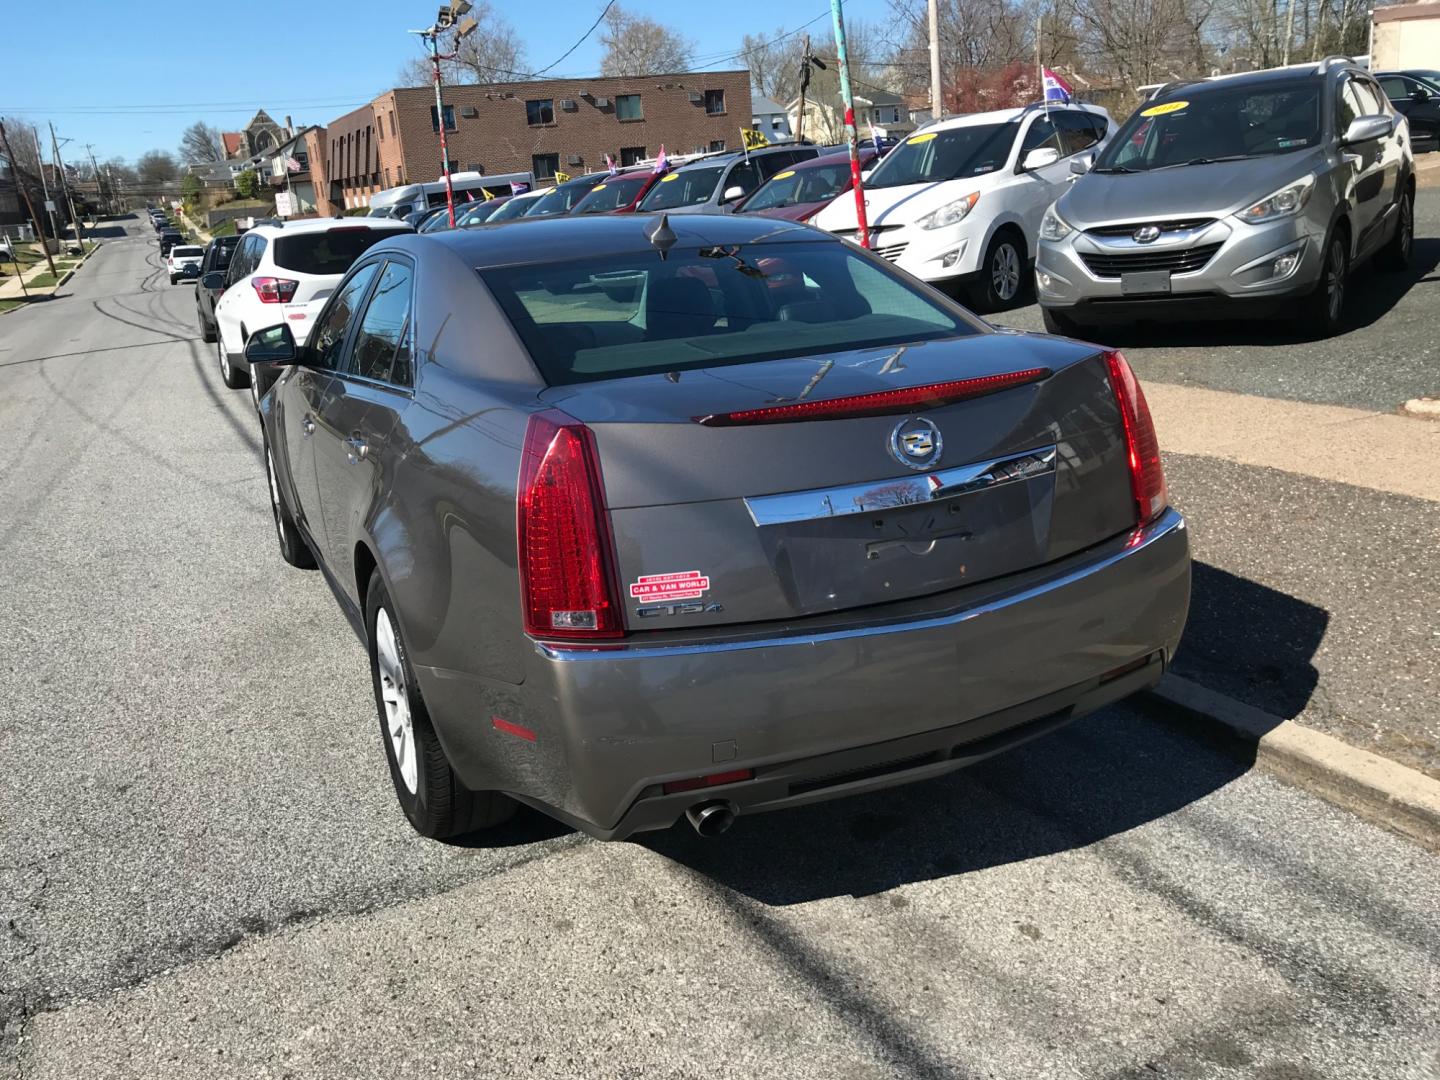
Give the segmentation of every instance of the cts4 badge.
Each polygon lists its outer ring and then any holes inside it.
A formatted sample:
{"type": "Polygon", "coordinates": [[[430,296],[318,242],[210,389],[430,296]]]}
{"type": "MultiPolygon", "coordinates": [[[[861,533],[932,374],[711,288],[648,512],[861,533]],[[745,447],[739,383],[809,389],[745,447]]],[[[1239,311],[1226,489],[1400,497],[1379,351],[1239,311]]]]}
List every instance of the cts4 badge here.
{"type": "Polygon", "coordinates": [[[901,463],[917,471],[931,469],[939,463],[943,447],[943,440],[938,426],[928,419],[921,417],[911,417],[896,425],[889,438],[889,448],[893,456],[901,463]]]}

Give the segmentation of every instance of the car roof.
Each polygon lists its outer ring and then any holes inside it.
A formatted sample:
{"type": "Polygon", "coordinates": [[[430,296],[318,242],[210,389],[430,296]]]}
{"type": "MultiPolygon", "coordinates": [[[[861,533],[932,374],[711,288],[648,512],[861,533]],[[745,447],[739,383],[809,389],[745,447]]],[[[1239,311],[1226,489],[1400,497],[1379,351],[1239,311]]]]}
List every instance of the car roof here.
{"type": "MultiPolygon", "coordinates": [[[[947,118],[925,125],[922,131],[929,132],[979,125],[1003,123],[1019,119],[1028,113],[1044,111],[1045,107],[1042,103],[1033,103],[1025,106],[969,114],[947,118]]],[[[1059,103],[1051,105],[1049,109],[1075,109],[1101,115],[1109,115],[1102,107],[1087,103],[1073,102],[1068,104],[1059,103]]]]}
{"type": "Polygon", "coordinates": [[[534,220],[523,229],[479,229],[450,231],[384,241],[379,247],[423,252],[429,243],[445,244],[469,265],[492,266],[525,263],[546,263],[592,258],[598,253],[609,255],[639,253],[653,249],[648,234],[664,216],[676,236],[676,247],[689,248],[717,245],[797,242],[841,242],[806,226],[776,219],[730,215],[620,215],[559,216],[534,220]]]}
{"type": "Polygon", "coordinates": [[[1168,83],[1155,94],[1156,99],[1180,92],[1195,94],[1222,90],[1238,85],[1265,85],[1311,78],[1321,78],[1332,70],[1342,70],[1353,73],[1370,74],[1349,61],[1343,61],[1338,67],[1331,58],[1326,60],[1244,72],[1238,72],[1201,79],[1168,83]]]}
{"type": "Polygon", "coordinates": [[[276,224],[257,225],[249,231],[268,237],[273,237],[324,232],[339,228],[357,229],[368,228],[382,231],[409,232],[411,228],[404,222],[397,219],[361,217],[338,217],[300,220],[282,225],[276,224]]]}
{"type": "MultiPolygon", "coordinates": [[[[743,150],[715,152],[694,160],[688,161],[677,167],[675,171],[688,171],[702,168],[727,165],[736,160],[747,155],[743,150]]],[[[766,156],[778,152],[797,149],[797,144],[778,144],[748,151],[748,157],[766,156]]]]}
{"type": "MultiPolygon", "coordinates": [[[[817,157],[797,162],[789,167],[793,171],[800,171],[825,166],[849,162],[849,153],[848,148],[846,150],[821,155],[817,157]]],[[[873,147],[861,146],[859,150],[859,156],[862,161],[868,156],[874,156],[877,152],[873,147]]]]}

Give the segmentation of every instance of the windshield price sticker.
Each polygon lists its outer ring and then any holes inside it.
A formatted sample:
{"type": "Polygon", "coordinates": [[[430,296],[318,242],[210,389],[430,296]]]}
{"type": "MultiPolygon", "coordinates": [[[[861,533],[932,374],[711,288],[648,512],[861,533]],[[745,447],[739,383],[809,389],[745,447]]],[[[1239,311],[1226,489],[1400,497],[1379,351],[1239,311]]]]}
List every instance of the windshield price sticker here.
{"type": "Polygon", "coordinates": [[[640,576],[629,588],[629,595],[633,598],[644,601],[699,599],[710,587],[710,579],[699,571],[684,571],[671,573],[640,576]]]}
{"type": "Polygon", "coordinates": [[[1153,106],[1142,111],[1140,115],[1145,118],[1165,115],[1183,110],[1191,103],[1187,101],[1173,101],[1153,106]]]}
{"type": "Polygon", "coordinates": [[[678,173],[672,173],[661,178],[661,182],[670,182],[678,179],[678,173]]]}
{"type": "Polygon", "coordinates": [[[795,175],[795,170],[787,170],[777,174],[772,178],[778,180],[788,178],[795,175]]]}
{"type": "Polygon", "coordinates": [[[931,132],[929,133],[923,133],[911,136],[906,142],[910,144],[917,144],[927,142],[936,138],[936,133],[931,132]]]}

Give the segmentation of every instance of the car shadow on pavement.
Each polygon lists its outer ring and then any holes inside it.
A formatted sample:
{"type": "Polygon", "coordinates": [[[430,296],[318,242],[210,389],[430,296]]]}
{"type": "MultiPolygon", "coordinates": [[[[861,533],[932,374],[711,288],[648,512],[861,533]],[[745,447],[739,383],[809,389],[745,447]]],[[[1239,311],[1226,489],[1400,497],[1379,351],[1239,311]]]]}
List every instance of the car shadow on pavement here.
{"type": "MultiPolygon", "coordinates": [[[[1207,350],[1225,346],[1292,345],[1304,337],[1294,321],[1282,314],[1265,320],[1236,318],[1184,320],[1175,315],[1159,320],[1107,325],[1088,330],[1084,338],[1110,347],[1123,348],[1157,347],[1207,350]]],[[[1415,238],[1410,266],[1402,273],[1382,272],[1371,263],[1361,267],[1350,280],[1343,333],[1365,328],[1383,319],[1414,287],[1431,287],[1440,282],[1435,272],[1440,265],[1440,238],[1415,238]]]]}
{"type": "MultiPolygon", "coordinates": [[[[1160,702],[1141,697],[1078,720],[1054,734],[936,780],[777,813],[740,818],[724,837],[706,841],[682,823],[667,831],[634,837],[634,841],[728,888],[768,905],[785,906],[838,895],[871,896],[905,884],[961,875],[1087,846],[1174,813],[1228,785],[1254,765],[1253,747],[1195,737],[1195,731],[1160,702]]],[[[1181,654],[1193,656],[1202,681],[1234,664],[1243,678],[1268,680],[1272,709],[1278,701],[1293,713],[1302,708],[1317,680],[1310,661],[1328,623],[1328,614],[1312,605],[1197,562],[1190,622],[1181,654]]]]}
{"type": "Polygon", "coordinates": [[[1330,614],[1320,607],[1198,561],[1192,567],[1192,601],[1186,628],[1172,667],[1175,673],[1283,719],[1292,719],[1303,711],[1315,691],[1320,677],[1313,661],[1329,624],[1330,614]]]}

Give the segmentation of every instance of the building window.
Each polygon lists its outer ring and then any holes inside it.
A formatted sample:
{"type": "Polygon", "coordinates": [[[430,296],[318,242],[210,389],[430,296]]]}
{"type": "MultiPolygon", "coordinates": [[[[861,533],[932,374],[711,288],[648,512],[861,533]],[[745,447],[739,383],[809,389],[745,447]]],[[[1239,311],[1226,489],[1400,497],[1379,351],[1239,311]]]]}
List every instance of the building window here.
{"type": "Polygon", "coordinates": [[[726,148],[726,144],[725,140],[712,140],[709,144],[708,151],[713,152],[724,151],[726,148]]]}
{"type": "Polygon", "coordinates": [[[620,166],[625,167],[634,166],[644,160],[648,156],[645,146],[637,147],[622,147],[620,151],[620,166]]]}
{"type": "Polygon", "coordinates": [[[710,115],[717,115],[726,113],[724,91],[720,89],[704,90],[704,104],[706,113],[710,115]]]}
{"type": "Polygon", "coordinates": [[[616,115],[620,121],[633,121],[643,119],[643,115],[640,95],[636,94],[629,95],[617,95],[615,99],[616,115]]]}
{"type": "Polygon", "coordinates": [[[528,125],[549,125],[555,122],[553,99],[540,99],[536,100],[527,100],[526,105],[528,125]]]}
{"type": "MultiPolygon", "coordinates": [[[[456,131],[456,123],[453,105],[445,105],[444,110],[445,128],[447,132],[456,131]]],[[[430,106],[430,113],[432,124],[432,130],[438,132],[438,127],[436,110],[435,106],[430,106]]]]}
{"type": "Polygon", "coordinates": [[[389,111],[389,126],[392,137],[395,137],[397,133],[394,109],[389,111]]]}
{"type": "Polygon", "coordinates": [[[387,188],[391,186],[390,177],[390,168],[385,166],[384,170],[385,184],[387,188]]]}
{"type": "Polygon", "coordinates": [[[553,178],[558,169],[559,161],[559,154],[538,154],[532,156],[532,172],[536,180],[553,178]]]}
{"type": "Polygon", "coordinates": [[[380,141],[384,141],[385,139],[383,119],[377,114],[375,118],[375,127],[380,141]]]}

